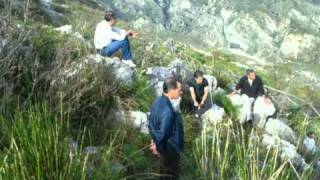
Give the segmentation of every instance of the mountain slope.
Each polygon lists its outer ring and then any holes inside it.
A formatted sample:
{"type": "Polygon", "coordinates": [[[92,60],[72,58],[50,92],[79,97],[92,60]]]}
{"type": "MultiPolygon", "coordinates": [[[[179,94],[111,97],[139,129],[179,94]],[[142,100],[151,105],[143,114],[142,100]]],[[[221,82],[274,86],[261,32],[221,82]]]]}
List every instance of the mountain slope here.
{"type": "Polygon", "coordinates": [[[203,0],[199,1],[193,0],[148,0],[144,1],[138,0],[123,1],[107,0],[96,0],[103,6],[114,10],[120,13],[122,17],[135,22],[135,27],[143,29],[171,32],[201,39],[204,43],[210,47],[220,48],[251,55],[266,61],[281,62],[287,59],[293,59],[310,63],[318,63],[319,52],[313,50],[318,49],[320,42],[320,7],[318,1],[295,0],[291,1],[261,0],[258,1],[246,0],[239,1],[235,0],[203,0]]]}

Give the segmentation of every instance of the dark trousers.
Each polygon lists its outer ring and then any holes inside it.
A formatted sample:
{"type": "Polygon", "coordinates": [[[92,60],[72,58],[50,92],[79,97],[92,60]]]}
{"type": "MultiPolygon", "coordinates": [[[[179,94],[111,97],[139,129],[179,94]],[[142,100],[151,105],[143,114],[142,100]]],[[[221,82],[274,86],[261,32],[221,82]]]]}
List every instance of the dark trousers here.
{"type": "MultiPolygon", "coordinates": [[[[201,106],[200,109],[198,107],[194,107],[193,105],[193,101],[191,99],[193,109],[192,111],[200,116],[198,117],[200,117],[208,110],[212,107],[212,103],[210,99],[207,99],[204,104],[204,105],[201,106]]],[[[198,102],[199,104],[201,103],[199,102],[198,102]]]]}
{"type": "Polygon", "coordinates": [[[165,154],[160,154],[160,175],[161,173],[160,179],[163,180],[176,180],[179,178],[180,170],[180,155],[177,153],[167,153],[165,154]]]}

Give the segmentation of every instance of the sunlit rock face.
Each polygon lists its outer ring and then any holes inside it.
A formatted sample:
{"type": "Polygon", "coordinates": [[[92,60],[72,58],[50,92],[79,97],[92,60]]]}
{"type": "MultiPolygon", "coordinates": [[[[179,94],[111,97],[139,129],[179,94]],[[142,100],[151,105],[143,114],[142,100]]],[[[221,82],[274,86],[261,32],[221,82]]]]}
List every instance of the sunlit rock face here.
{"type": "Polygon", "coordinates": [[[123,18],[134,22],[135,27],[146,30],[166,31],[195,38],[212,47],[226,49],[238,53],[243,53],[257,57],[263,61],[282,61],[287,58],[294,59],[302,59],[308,62],[318,62],[317,59],[319,52],[313,51],[319,47],[320,43],[320,5],[319,1],[315,0],[298,0],[286,1],[266,0],[258,1],[246,0],[242,1],[232,0],[227,1],[223,0],[146,0],[130,0],[126,1],[106,0],[97,0],[101,5],[114,10],[123,18]]]}

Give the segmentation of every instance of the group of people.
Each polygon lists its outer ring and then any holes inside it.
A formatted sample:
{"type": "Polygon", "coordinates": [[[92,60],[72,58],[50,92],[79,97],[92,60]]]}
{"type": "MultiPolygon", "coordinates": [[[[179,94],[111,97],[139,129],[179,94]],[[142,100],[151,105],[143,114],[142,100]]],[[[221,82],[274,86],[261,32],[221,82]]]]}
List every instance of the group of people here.
{"type": "MultiPolygon", "coordinates": [[[[181,98],[183,84],[175,78],[167,78],[163,84],[163,95],[154,100],[153,104],[152,104],[148,127],[152,140],[150,147],[151,153],[158,157],[159,156],[162,179],[176,179],[179,177],[180,169],[180,153],[184,148],[184,142],[183,119],[180,111],[173,108],[172,101],[181,98]]],[[[132,60],[132,54],[130,48],[129,37],[136,37],[138,33],[131,30],[123,30],[115,27],[117,20],[115,15],[112,11],[108,11],[105,15],[104,20],[97,24],[94,38],[94,42],[97,52],[98,53],[103,56],[111,56],[115,53],[120,50],[122,51],[122,62],[133,68],[137,66],[135,64],[132,60]]],[[[188,83],[192,107],[196,117],[200,118],[202,114],[212,107],[212,102],[209,97],[209,84],[202,71],[196,71],[192,80],[188,83]]],[[[246,75],[242,77],[237,85],[235,90],[231,95],[235,94],[239,92],[248,96],[251,100],[253,105],[255,99],[260,96],[264,96],[264,92],[263,83],[260,77],[256,75],[255,71],[252,69],[248,69],[246,75]]]]}

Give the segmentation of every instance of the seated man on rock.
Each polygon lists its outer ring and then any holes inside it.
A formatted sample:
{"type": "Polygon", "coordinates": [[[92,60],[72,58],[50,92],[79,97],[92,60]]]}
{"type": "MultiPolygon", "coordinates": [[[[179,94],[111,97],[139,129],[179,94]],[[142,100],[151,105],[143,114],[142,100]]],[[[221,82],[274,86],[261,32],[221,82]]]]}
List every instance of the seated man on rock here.
{"type": "Polygon", "coordinates": [[[132,54],[130,49],[130,45],[128,37],[135,37],[139,34],[131,30],[128,31],[120,29],[113,27],[116,25],[117,21],[115,14],[111,11],[107,11],[105,15],[104,20],[98,23],[96,27],[94,38],[94,44],[97,51],[100,55],[109,57],[115,53],[120,50],[122,51],[122,62],[130,66],[131,67],[136,67],[132,60],[132,54]]]}
{"type": "Polygon", "coordinates": [[[204,75],[202,71],[197,70],[194,74],[194,78],[188,83],[191,96],[193,105],[193,110],[196,114],[196,118],[200,118],[202,114],[203,114],[212,107],[212,102],[208,99],[209,97],[209,86],[208,82],[204,77],[204,75]]]}
{"type": "Polygon", "coordinates": [[[236,87],[235,91],[230,95],[235,95],[239,90],[243,99],[248,99],[246,105],[247,103],[246,107],[248,107],[246,114],[245,121],[248,122],[252,122],[253,118],[253,110],[254,104],[257,98],[259,97],[263,97],[263,98],[266,103],[271,103],[269,99],[266,98],[262,79],[258,76],[257,76],[255,71],[251,68],[250,68],[246,70],[246,75],[241,78],[236,86],[236,87]]]}

